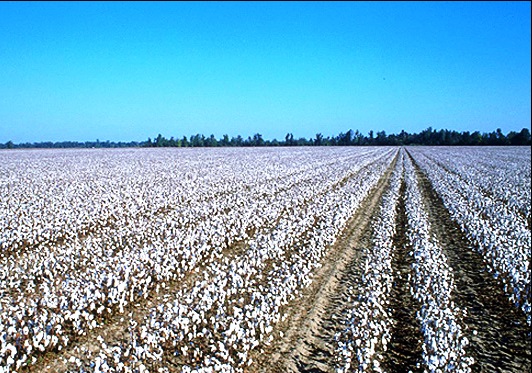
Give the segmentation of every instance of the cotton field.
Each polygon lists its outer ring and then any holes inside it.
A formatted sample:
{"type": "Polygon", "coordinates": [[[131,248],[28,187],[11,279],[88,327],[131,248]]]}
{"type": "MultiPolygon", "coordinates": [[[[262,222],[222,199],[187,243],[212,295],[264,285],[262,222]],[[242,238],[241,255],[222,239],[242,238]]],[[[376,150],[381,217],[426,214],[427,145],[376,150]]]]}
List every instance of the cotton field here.
{"type": "Polygon", "coordinates": [[[452,372],[491,371],[494,366],[513,373],[531,370],[531,194],[530,147],[291,147],[285,148],[17,150],[0,152],[0,372],[280,372],[291,371],[368,372],[401,371],[452,372]]]}

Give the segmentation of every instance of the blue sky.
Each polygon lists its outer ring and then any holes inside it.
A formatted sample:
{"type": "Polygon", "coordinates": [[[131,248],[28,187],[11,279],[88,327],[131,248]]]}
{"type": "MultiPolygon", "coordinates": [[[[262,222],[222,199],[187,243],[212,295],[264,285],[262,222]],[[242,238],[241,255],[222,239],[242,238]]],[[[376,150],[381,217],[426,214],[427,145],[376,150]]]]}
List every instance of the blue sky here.
{"type": "Polygon", "coordinates": [[[260,3],[135,3],[40,3],[0,2],[0,142],[109,140],[114,141],[144,140],[160,133],[167,137],[200,133],[220,137],[224,134],[249,136],[260,132],[266,139],[283,138],[288,131],[296,137],[312,137],[319,132],[327,136],[358,129],[365,134],[370,130],[397,133],[403,130],[417,132],[428,127],[487,132],[500,128],[505,132],[531,126],[531,2],[446,2],[260,3]]]}

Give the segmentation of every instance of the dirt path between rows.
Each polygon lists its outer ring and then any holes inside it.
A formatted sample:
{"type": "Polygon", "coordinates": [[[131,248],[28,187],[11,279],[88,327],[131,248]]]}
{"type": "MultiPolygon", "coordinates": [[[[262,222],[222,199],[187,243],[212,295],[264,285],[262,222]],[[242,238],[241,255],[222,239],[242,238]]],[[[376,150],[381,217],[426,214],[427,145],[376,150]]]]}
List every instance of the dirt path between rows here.
{"type": "Polygon", "coordinates": [[[361,204],[356,213],[348,222],[345,229],[323,261],[323,266],[317,271],[310,286],[303,290],[301,297],[288,304],[283,311],[287,316],[286,320],[279,323],[273,331],[273,335],[280,336],[269,346],[254,356],[254,364],[246,371],[253,372],[281,373],[292,372],[335,372],[334,351],[336,347],[334,336],[342,325],[343,319],[343,312],[348,306],[346,302],[350,285],[354,285],[361,275],[360,265],[364,262],[363,248],[371,244],[372,227],[370,223],[377,213],[383,193],[388,187],[390,175],[397,161],[397,156],[374,188],[361,204]]]}
{"type": "Polygon", "coordinates": [[[503,290],[502,284],[494,278],[480,254],[476,252],[462,232],[458,224],[453,220],[429,181],[413,160],[432,229],[432,233],[447,257],[454,276],[455,284],[454,301],[461,309],[465,309],[467,313],[463,320],[465,327],[465,333],[470,342],[467,355],[474,357],[476,363],[471,367],[473,372],[513,372],[517,373],[530,372],[532,368],[531,343],[531,333],[527,325],[525,315],[510,303],[503,290]]]}

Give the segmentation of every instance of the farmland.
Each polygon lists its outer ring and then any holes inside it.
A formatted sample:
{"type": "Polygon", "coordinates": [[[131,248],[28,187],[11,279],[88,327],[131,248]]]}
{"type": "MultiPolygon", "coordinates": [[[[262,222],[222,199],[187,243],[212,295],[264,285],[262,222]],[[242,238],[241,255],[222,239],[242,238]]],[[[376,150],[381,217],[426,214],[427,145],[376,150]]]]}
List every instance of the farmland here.
{"type": "Polygon", "coordinates": [[[408,371],[488,372],[496,370],[520,372],[531,370],[531,155],[529,147],[306,147],[300,148],[144,149],[0,151],[0,372],[165,372],[408,371]]]}

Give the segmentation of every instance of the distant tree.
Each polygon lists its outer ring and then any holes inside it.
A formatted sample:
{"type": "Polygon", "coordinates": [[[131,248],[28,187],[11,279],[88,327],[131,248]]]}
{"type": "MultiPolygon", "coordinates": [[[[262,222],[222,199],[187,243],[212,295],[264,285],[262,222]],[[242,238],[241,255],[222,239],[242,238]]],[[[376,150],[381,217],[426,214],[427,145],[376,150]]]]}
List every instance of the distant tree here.
{"type": "Polygon", "coordinates": [[[518,133],[514,132],[510,132],[508,135],[508,139],[511,145],[531,145],[531,134],[528,128],[524,128],[518,133]]]}
{"type": "Polygon", "coordinates": [[[366,142],[367,145],[373,145],[374,143],[374,131],[372,130],[370,130],[368,134],[369,136],[369,137],[366,142]]]}
{"type": "Polygon", "coordinates": [[[251,145],[254,146],[264,146],[265,143],[263,137],[262,139],[262,135],[258,133],[256,133],[251,141],[251,145]]]}
{"type": "Polygon", "coordinates": [[[205,146],[205,140],[206,140],[204,135],[196,134],[197,135],[192,135],[190,139],[190,145],[193,147],[201,147],[205,146]]]}
{"type": "Polygon", "coordinates": [[[391,134],[387,136],[386,141],[387,145],[396,146],[400,145],[399,142],[397,135],[393,134],[391,134]]]}
{"type": "Polygon", "coordinates": [[[294,146],[295,144],[294,137],[292,133],[287,133],[285,137],[285,145],[288,146],[294,146]]]}
{"type": "Polygon", "coordinates": [[[163,145],[163,138],[161,134],[158,134],[158,135],[155,141],[155,147],[162,147],[163,145]]]}
{"type": "Polygon", "coordinates": [[[305,146],[312,145],[312,141],[307,140],[305,137],[300,137],[299,139],[295,140],[294,145],[299,146],[305,146]]]}
{"type": "Polygon", "coordinates": [[[509,145],[509,142],[506,136],[503,134],[501,129],[497,127],[496,132],[496,137],[497,145],[509,145]]]}
{"type": "Polygon", "coordinates": [[[468,131],[463,131],[459,137],[459,140],[458,145],[470,145],[472,141],[471,133],[468,131]]]}
{"type": "Polygon", "coordinates": [[[219,142],[219,145],[224,147],[229,146],[230,146],[230,140],[228,135],[226,134],[224,134],[222,138],[219,142]]]}
{"type": "Polygon", "coordinates": [[[322,146],[323,144],[323,135],[321,133],[317,133],[315,136],[314,143],[315,146],[322,146]]]}
{"type": "Polygon", "coordinates": [[[329,137],[331,136],[326,136],[328,137],[325,137],[323,141],[324,141],[324,145],[329,146],[335,145],[334,144],[334,138],[329,137]]]}
{"type": "Polygon", "coordinates": [[[236,136],[238,137],[232,137],[231,142],[231,146],[235,146],[238,147],[243,146],[244,142],[244,140],[241,135],[236,136]]]}
{"type": "Polygon", "coordinates": [[[358,131],[349,130],[345,133],[341,132],[336,136],[324,137],[321,133],[317,133],[314,139],[302,137],[295,139],[292,133],[287,133],[284,141],[266,140],[259,132],[245,140],[239,135],[230,139],[226,133],[219,141],[212,134],[207,138],[201,134],[192,135],[189,141],[185,135],[182,139],[171,138],[167,139],[159,133],[154,141],[149,137],[147,141],[139,142],[112,142],[108,140],[103,142],[99,140],[82,142],[69,141],[55,142],[39,142],[15,144],[11,141],[0,143],[0,148],[93,148],[97,147],[108,148],[139,147],[166,147],[241,146],[331,146],[342,145],[346,146],[369,145],[526,145],[531,146],[531,137],[529,128],[524,128],[519,132],[511,131],[505,136],[500,127],[494,131],[481,134],[478,130],[472,133],[467,131],[461,132],[444,129],[436,130],[430,127],[418,133],[409,134],[403,130],[398,134],[387,135],[385,131],[378,131],[375,139],[373,130],[369,131],[368,136],[364,136],[358,131]]]}
{"type": "Polygon", "coordinates": [[[386,132],[384,131],[379,131],[378,133],[377,131],[377,136],[375,140],[375,145],[387,145],[387,139],[386,132]]]}
{"type": "Polygon", "coordinates": [[[476,131],[472,133],[471,136],[470,144],[465,144],[468,145],[481,145],[483,140],[481,133],[478,131],[476,131]]]}
{"type": "Polygon", "coordinates": [[[404,131],[404,129],[403,128],[397,137],[400,145],[406,145],[409,140],[409,138],[408,133],[404,131]]]}
{"type": "Polygon", "coordinates": [[[353,137],[351,143],[356,146],[359,145],[364,145],[364,137],[357,128],[353,134],[353,137]]]}
{"type": "Polygon", "coordinates": [[[214,135],[212,133],[204,142],[204,146],[209,147],[214,147],[218,146],[218,143],[214,135]]]}
{"type": "Polygon", "coordinates": [[[420,138],[420,143],[426,145],[434,145],[434,143],[433,132],[432,127],[428,127],[428,128],[424,130],[419,134],[420,138]]]}
{"type": "Polygon", "coordinates": [[[340,132],[338,136],[337,137],[337,145],[343,146],[347,146],[352,145],[352,138],[353,132],[352,130],[348,130],[346,133],[340,132]]]}

